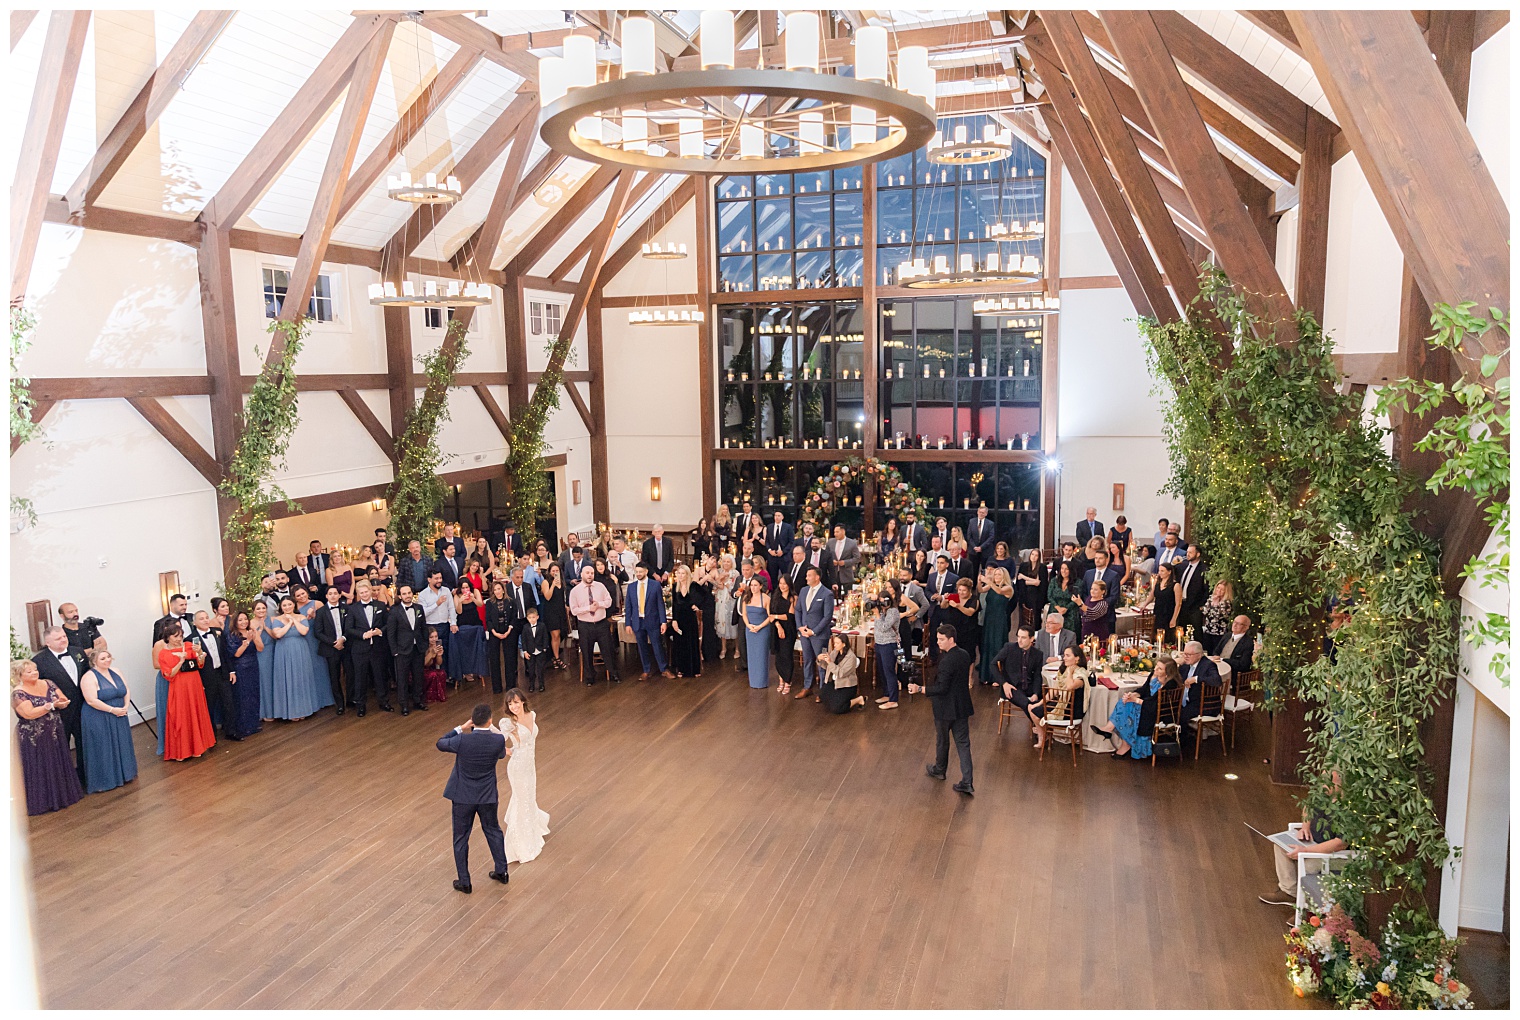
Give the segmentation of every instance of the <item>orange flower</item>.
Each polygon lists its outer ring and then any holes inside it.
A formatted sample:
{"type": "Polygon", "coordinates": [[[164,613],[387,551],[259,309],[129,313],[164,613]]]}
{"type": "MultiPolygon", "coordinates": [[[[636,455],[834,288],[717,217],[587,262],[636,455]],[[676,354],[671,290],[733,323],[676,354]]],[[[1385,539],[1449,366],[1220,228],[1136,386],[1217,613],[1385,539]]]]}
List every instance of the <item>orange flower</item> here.
{"type": "Polygon", "coordinates": [[[1320,919],[1315,915],[1311,915],[1309,922],[1311,926],[1318,928],[1321,924],[1320,919]]]}
{"type": "Polygon", "coordinates": [[[1449,979],[1447,982],[1447,988],[1449,992],[1455,993],[1459,991],[1460,985],[1458,981],[1454,979],[1449,979]]]}
{"type": "Polygon", "coordinates": [[[1294,990],[1297,997],[1303,998],[1305,993],[1301,987],[1295,987],[1294,990]]]}

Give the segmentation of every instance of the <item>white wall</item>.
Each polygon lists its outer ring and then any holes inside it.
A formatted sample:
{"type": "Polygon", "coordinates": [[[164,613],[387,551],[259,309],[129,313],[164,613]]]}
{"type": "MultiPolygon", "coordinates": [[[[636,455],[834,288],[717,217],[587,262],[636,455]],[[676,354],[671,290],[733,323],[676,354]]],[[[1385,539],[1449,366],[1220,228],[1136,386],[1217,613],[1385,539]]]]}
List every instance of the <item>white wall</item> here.
{"type": "Polygon", "coordinates": [[[1337,349],[1348,353],[1397,351],[1403,261],[1399,246],[1355,156],[1346,155],[1333,166],[1332,173],[1327,258],[1324,328],[1334,337],[1337,349]]]}
{"type": "Polygon", "coordinates": [[[1507,24],[1473,53],[1472,58],[1467,122],[1500,192],[1507,202],[1510,194],[1510,32],[1507,24]]]}

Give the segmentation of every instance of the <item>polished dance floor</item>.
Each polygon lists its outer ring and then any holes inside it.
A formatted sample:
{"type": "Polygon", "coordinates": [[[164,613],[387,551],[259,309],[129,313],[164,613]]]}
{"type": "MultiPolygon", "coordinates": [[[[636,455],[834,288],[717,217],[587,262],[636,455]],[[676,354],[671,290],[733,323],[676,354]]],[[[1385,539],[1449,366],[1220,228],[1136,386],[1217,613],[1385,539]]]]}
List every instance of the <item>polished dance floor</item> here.
{"type": "Polygon", "coordinates": [[[1075,769],[1065,747],[1038,762],[1022,722],[998,738],[992,690],[976,688],[974,800],[922,774],[934,748],[929,704],[919,696],[896,711],[830,716],[813,704],[750,690],[728,660],[701,679],[575,687],[574,672],[551,674],[549,692],[534,699],[540,720],[538,795],[552,828],[541,858],[513,869],[507,888],[485,880],[489,859],[478,830],[472,840],[473,895],[453,892],[448,805],[440,794],[452,762],[433,743],[478,701],[478,686],[408,718],[380,713],[267,725],[264,733],[186,764],[155,761],[146,728],[136,728],[142,775],[138,782],[30,823],[43,1005],[78,1008],[436,1008],[615,1007],[744,1008],[1295,1007],[1281,963],[1287,911],[1255,902],[1273,876],[1267,845],[1241,823],[1273,831],[1295,815],[1289,791],[1266,781],[1267,719],[1258,718],[1227,761],[1211,740],[1199,762],[1119,763],[1084,751],[1075,769]]]}

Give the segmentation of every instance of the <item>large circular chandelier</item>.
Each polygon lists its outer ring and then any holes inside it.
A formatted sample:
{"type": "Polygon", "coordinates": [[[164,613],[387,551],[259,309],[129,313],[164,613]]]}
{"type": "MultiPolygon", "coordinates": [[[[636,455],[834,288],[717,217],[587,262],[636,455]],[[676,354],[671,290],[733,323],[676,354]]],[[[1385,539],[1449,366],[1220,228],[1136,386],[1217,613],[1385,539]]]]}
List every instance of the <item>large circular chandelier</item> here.
{"type": "Polygon", "coordinates": [[[776,173],[846,167],[882,161],[923,147],[934,133],[935,78],[925,46],[900,48],[890,83],[887,30],[869,25],[856,30],[853,45],[854,77],[824,71],[820,62],[821,23],[816,12],[788,13],[783,34],[784,67],[736,67],[734,17],[731,11],[707,10],[701,13],[700,69],[657,73],[654,22],[637,16],[623,21],[621,67],[609,66],[605,81],[596,57],[596,40],[588,36],[566,37],[562,56],[540,58],[541,137],[553,150],[590,162],[668,173],[731,174],[776,173]]]}
{"type": "Polygon", "coordinates": [[[399,286],[393,282],[369,284],[369,303],[373,306],[415,307],[426,306],[474,307],[491,304],[490,286],[484,283],[456,280],[439,281],[425,280],[420,287],[411,280],[403,280],[399,286]]]}

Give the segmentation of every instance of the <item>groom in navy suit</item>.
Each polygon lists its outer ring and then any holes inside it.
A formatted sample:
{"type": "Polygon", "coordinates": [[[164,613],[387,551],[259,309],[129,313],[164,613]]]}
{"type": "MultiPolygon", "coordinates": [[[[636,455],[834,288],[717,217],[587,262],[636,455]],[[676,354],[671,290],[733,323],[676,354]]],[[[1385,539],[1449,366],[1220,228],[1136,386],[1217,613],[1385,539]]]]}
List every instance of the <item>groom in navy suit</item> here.
{"type": "Polygon", "coordinates": [[[793,698],[803,698],[812,686],[817,672],[816,660],[826,649],[831,634],[834,611],[834,598],[832,592],[821,584],[822,571],[816,565],[807,568],[807,586],[797,594],[795,617],[803,656],[804,674],[804,686],[793,698]]]}
{"type": "Polygon", "coordinates": [[[453,889],[467,894],[472,892],[468,863],[468,844],[475,817],[479,817],[495,866],[489,877],[504,884],[508,882],[503,832],[499,822],[499,799],[495,763],[508,755],[504,734],[491,728],[491,710],[488,704],[479,704],[473,710],[471,720],[447,733],[437,741],[438,750],[457,756],[443,795],[452,801],[453,848],[458,877],[453,883],[453,889]]]}

